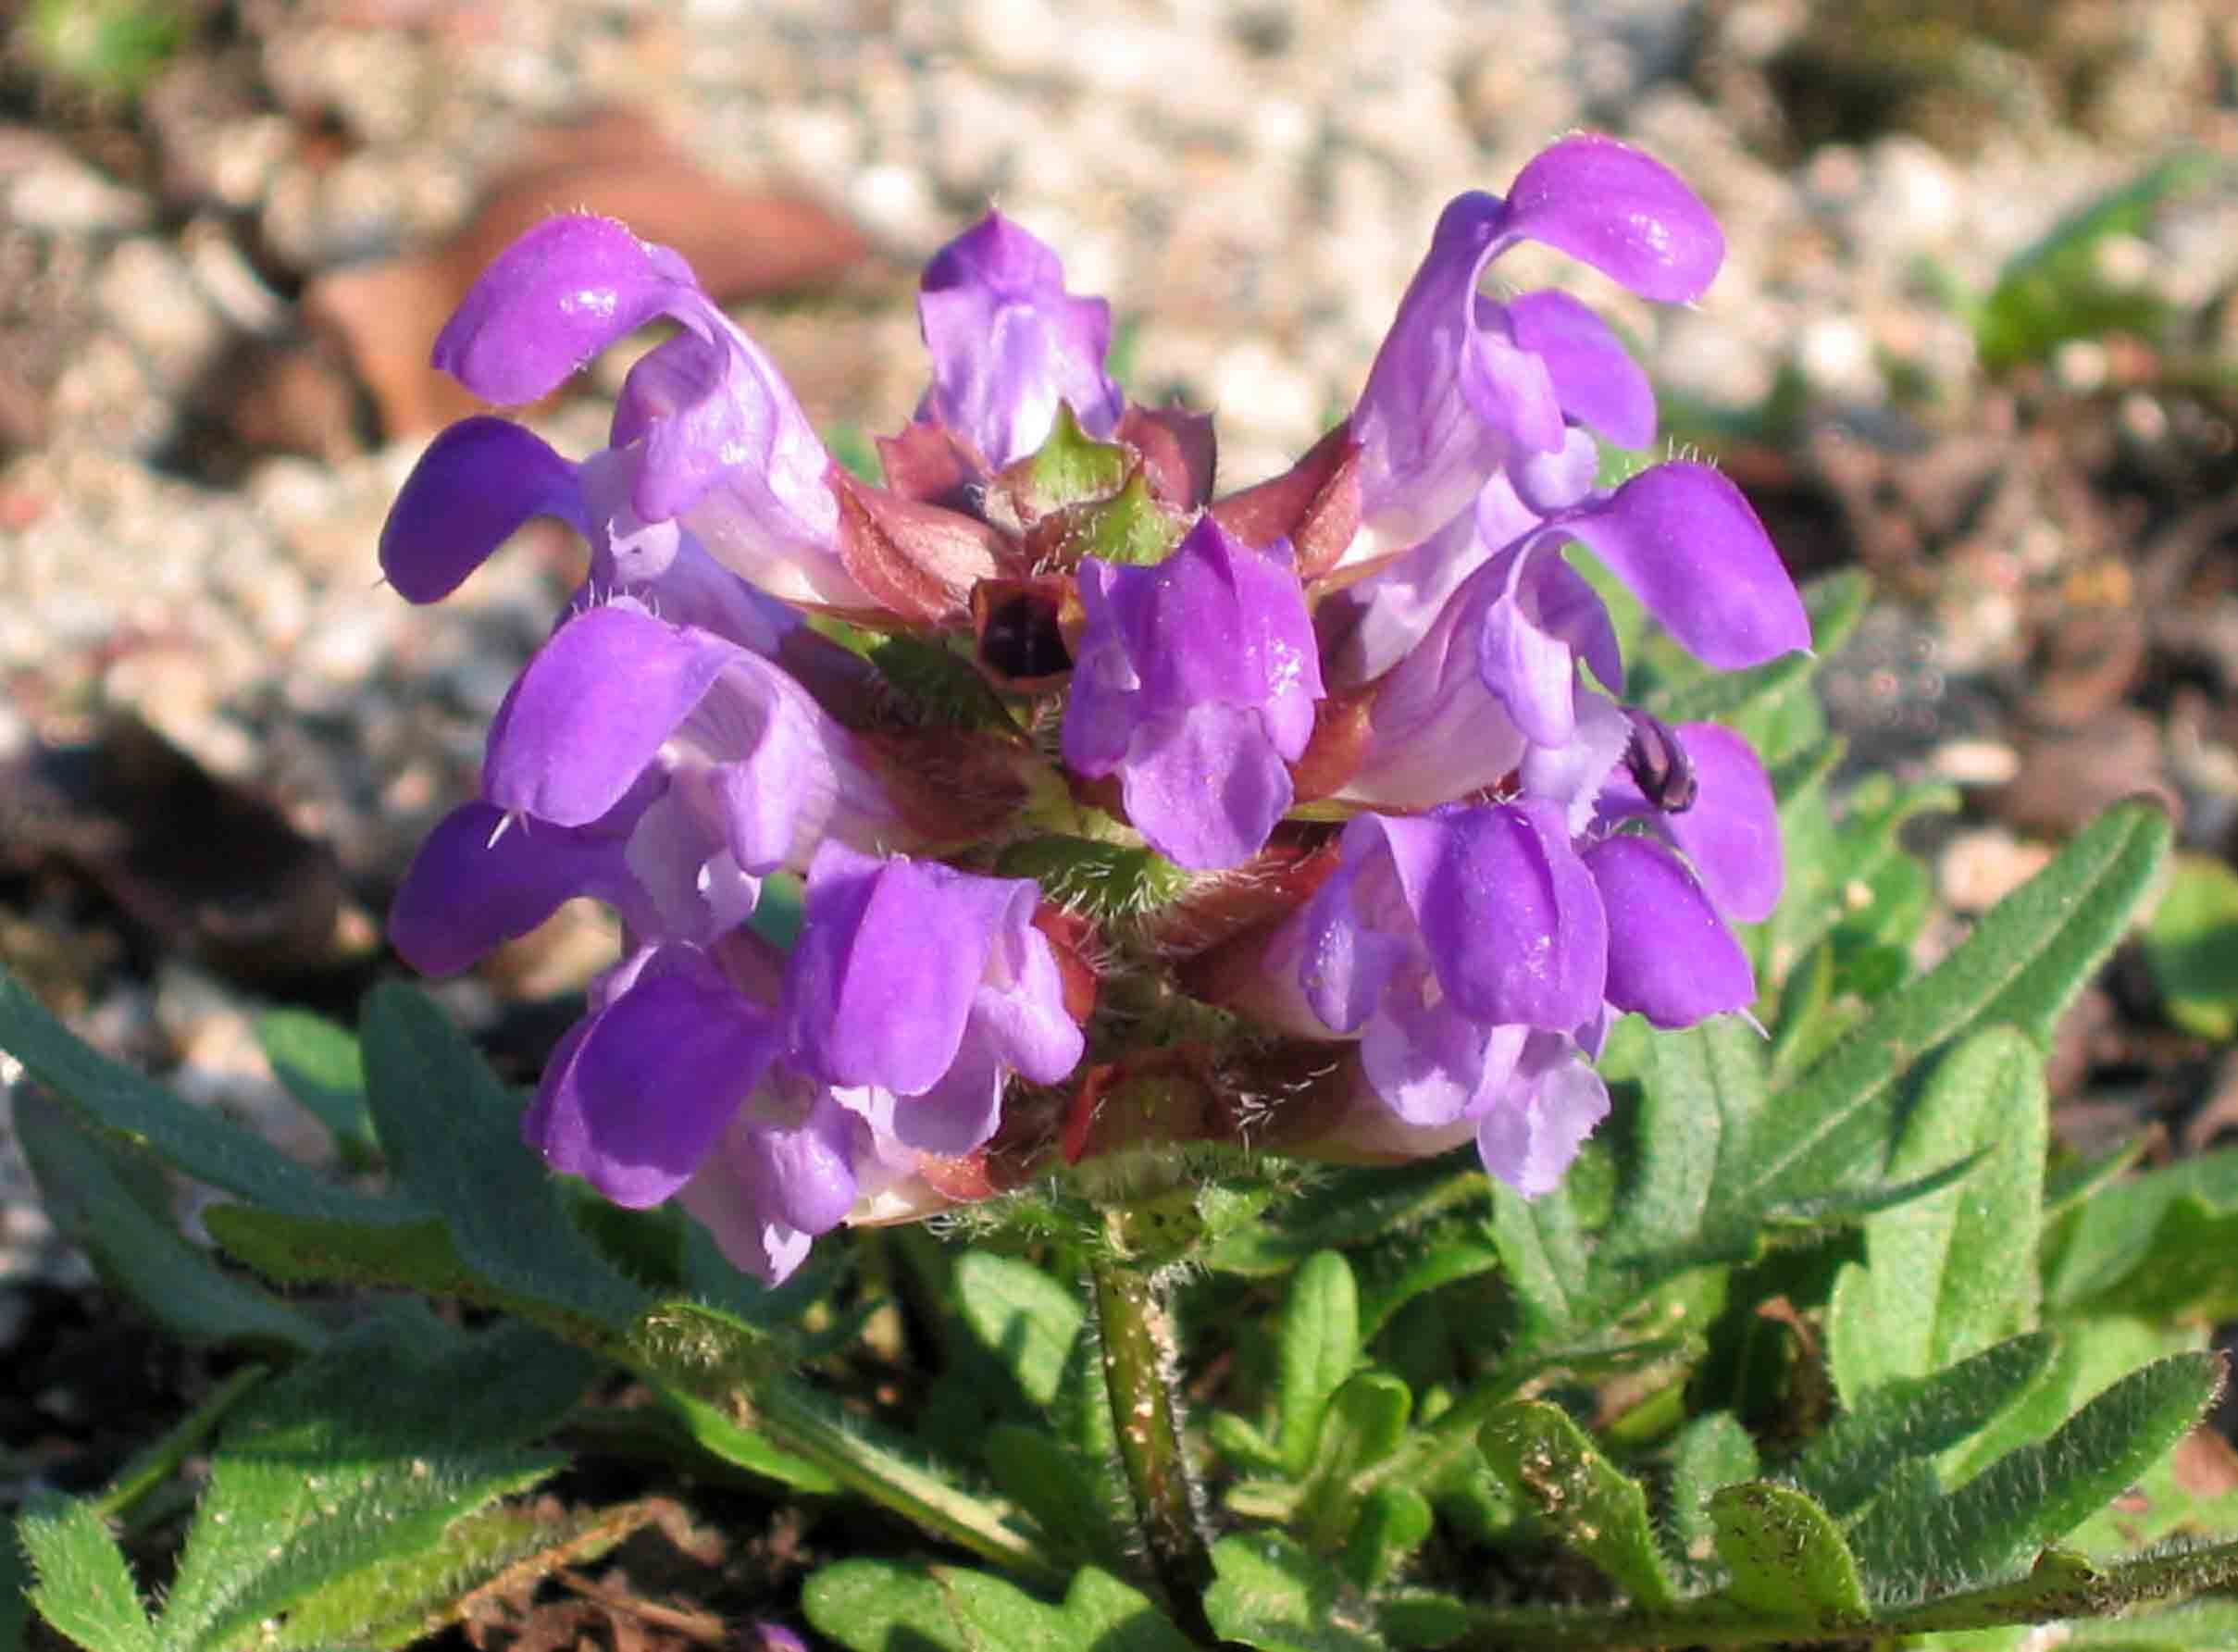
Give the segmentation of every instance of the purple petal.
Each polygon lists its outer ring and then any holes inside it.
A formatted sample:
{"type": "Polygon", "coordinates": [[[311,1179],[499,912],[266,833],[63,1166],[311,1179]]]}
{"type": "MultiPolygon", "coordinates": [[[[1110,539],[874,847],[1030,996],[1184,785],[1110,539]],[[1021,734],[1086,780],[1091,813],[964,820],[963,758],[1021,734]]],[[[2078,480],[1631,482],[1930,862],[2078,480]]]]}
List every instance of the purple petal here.
{"type": "Polygon", "coordinates": [[[1384,1103],[1405,1124],[1426,1127],[1444,1125],[1479,1112],[1498,1095],[1529,1033],[1525,1027],[1492,1025],[1466,1017],[1448,1003],[1424,1004],[1417,989],[1389,993],[1375,1016],[1367,1025],[1361,1050],[1363,1070],[1384,1103]]]}
{"type": "Polygon", "coordinates": [[[1262,714],[1251,708],[1207,702],[1176,718],[1138,730],[1122,771],[1122,792],[1127,817],[1159,852],[1185,868],[1205,870],[1237,866],[1257,853],[1294,800],[1293,785],[1284,761],[1266,734],[1262,714]]]}
{"type": "Polygon", "coordinates": [[[1086,433],[1102,438],[1117,428],[1125,397],[1103,369],[1111,326],[1110,308],[1102,299],[1072,297],[1064,289],[1063,267],[1053,251],[999,213],[993,212],[936,254],[924,271],[919,304],[922,332],[932,359],[933,377],[919,417],[932,417],[968,439],[991,470],[1038,450],[1053,427],[1059,402],[1068,403],[1086,433]]]}
{"type": "Polygon", "coordinates": [[[1554,1190],[1586,1138],[1610,1110],[1609,1093],[1597,1073],[1563,1040],[1535,1033],[1503,1099],[1485,1114],[1478,1129],[1479,1154],[1488,1173],[1530,1199],[1554,1190]]]}
{"type": "Polygon", "coordinates": [[[1550,803],[1530,801],[1462,810],[1442,817],[1448,841],[1427,878],[1409,892],[1426,949],[1446,995],[1462,1012],[1478,1021],[1568,1031],[1589,1018],[1602,999],[1611,941],[1593,877],[1573,849],[1561,810],[1550,803]]]}
{"type": "Polygon", "coordinates": [[[414,603],[434,602],[453,591],[508,538],[533,516],[553,516],[589,536],[589,525],[575,466],[530,432],[504,419],[480,415],[449,426],[427,447],[401,489],[381,530],[379,555],[383,574],[399,593],[414,603]]]}
{"type": "Polygon", "coordinates": [[[808,875],[802,928],[788,970],[787,998],[793,1046],[806,1067],[827,1082],[845,1087],[873,1086],[904,1095],[918,1094],[937,1084],[953,1062],[985,970],[993,935],[1033,885],[1026,880],[1000,880],[962,873],[938,863],[877,859],[828,839],[817,851],[808,875]]]}
{"type": "Polygon", "coordinates": [[[1656,466],[1625,483],[1603,503],[1565,518],[1561,528],[1598,554],[1681,644],[1711,667],[1734,670],[1811,646],[1808,620],[1796,587],[1753,512],[1734,484],[1710,466],[1686,461],[1656,466]]]}
{"type": "Polygon", "coordinates": [[[1343,830],[1338,868],[1313,895],[1300,915],[1296,958],[1299,985],[1313,1013],[1333,1032],[1352,1033],[1365,1025],[1416,948],[1407,885],[1423,880],[1444,838],[1438,822],[1411,818],[1392,819],[1371,814],[1356,816],[1343,830]],[[1398,863],[1403,855],[1411,863],[1404,873],[1398,863]]]}
{"type": "Polygon", "coordinates": [[[690,273],[672,252],[661,256],[617,221],[586,215],[567,215],[545,220],[515,242],[479,277],[437,338],[431,360],[479,397],[504,406],[537,401],[590,362],[602,349],[674,305],[680,292],[690,292],[690,273]]]}
{"type": "Polygon", "coordinates": [[[1619,641],[1606,604],[1592,585],[1557,555],[1543,558],[1534,571],[1540,625],[1548,633],[1561,640],[1589,667],[1598,684],[1614,694],[1623,692],[1624,671],[1619,641]]]}
{"type": "Polygon", "coordinates": [[[1350,431],[1359,444],[1363,523],[1387,549],[1417,543],[1461,512],[1515,447],[1552,452],[1563,442],[1560,406],[1546,366],[1536,355],[1516,347],[1498,305],[1479,302],[1477,283],[1502,234],[1508,208],[1493,195],[1474,192],[1456,198],[1442,213],[1429,252],[1405,293],[1350,418],[1350,431]]]}
{"type": "Polygon", "coordinates": [[[1621,707],[1606,697],[1587,690],[1579,690],[1577,724],[1571,739],[1559,746],[1533,745],[1519,764],[1523,795],[1559,805],[1573,835],[1583,831],[1590,824],[1604,786],[1625,753],[1633,736],[1633,724],[1621,707]]]}
{"type": "Polygon", "coordinates": [[[1618,1009],[1642,1013],[1652,1025],[1668,1029],[1690,1026],[1710,1015],[1747,1008],[1756,995],[1750,963],[1698,885],[1672,852],[1642,837],[1620,834],[1591,848],[1585,857],[1609,917],[1607,1000],[1618,1009]]]}
{"type": "Polygon", "coordinates": [[[569,898],[589,894],[629,909],[637,904],[634,882],[625,859],[625,837],[608,824],[574,829],[506,824],[504,811],[486,802],[471,802],[453,812],[423,840],[393,900],[387,926],[391,942],[414,969],[439,977],[462,971],[498,946],[532,931],[569,898]]]}
{"type": "Polygon", "coordinates": [[[1644,448],[1653,441],[1657,422],[1656,402],[1647,376],[1602,318],[1584,303],[1560,290],[1542,290],[1512,298],[1507,306],[1518,345],[1539,355],[1547,365],[1564,414],[1622,448],[1644,448]]]}
{"type": "Polygon", "coordinates": [[[590,1021],[583,1036],[549,1067],[530,1120],[535,1143],[557,1170],[582,1175],[615,1203],[637,1209],[660,1203],[683,1186],[778,1050],[774,1018],[757,1011],[702,961],[656,975],[650,965],[632,986],[590,1021]]]}
{"type": "Polygon", "coordinates": [[[1677,732],[1694,768],[1697,789],[1693,806],[1680,813],[1651,816],[1685,853],[1717,910],[1730,921],[1750,923],[1768,918],[1778,903],[1784,881],[1783,853],[1774,796],[1767,775],[1752,749],[1738,734],[1717,724],[1697,723],[1681,726],[1677,732]]]}
{"type": "Polygon", "coordinates": [[[749,578],[754,571],[733,562],[727,552],[766,545],[765,553],[835,555],[839,510],[827,480],[831,461],[807,416],[770,357],[706,298],[693,290],[671,308],[690,330],[665,341],[633,365],[617,403],[610,441],[617,447],[640,442],[643,451],[631,498],[637,515],[649,523],[684,516],[721,559],[749,578]]]}
{"type": "Polygon", "coordinates": [[[625,599],[593,610],[566,624],[529,662],[491,727],[484,765],[484,798],[501,809],[568,826],[597,819],[620,799],[727,666],[773,667],[709,633],[667,626],[625,599]]]}
{"type": "Polygon", "coordinates": [[[877,1131],[908,1149],[942,1157],[963,1157],[990,1139],[1001,1120],[1001,1104],[1007,1074],[990,1044],[967,1029],[952,1063],[939,1080],[920,1094],[901,1098],[883,1089],[866,1087],[842,1093],[857,1100],[857,1111],[877,1131]]]}
{"type": "Polygon", "coordinates": [[[1459,600],[1484,603],[1478,626],[1478,668],[1484,686],[1505,708],[1527,739],[1539,745],[1560,746],[1571,739],[1575,722],[1576,672],[1570,645],[1543,628],[1536,618],[1532,570],[1534,546],[1527,543],[1491,564],[1473,578],[1478,590],[1459,600]]]}
{"type": "Polygon", "coordinates": [[[1723,238],[1714,218],[1694,193],[1671,170],[1635,149],[1598,135],[1580,135],[1544,149],[1526,165],[1511,185],[1500,235],[1536,240],[1587,263],[1643,297],[1672,303],[1691,302],[1707,289],[1723,258],[1723,238]]]}

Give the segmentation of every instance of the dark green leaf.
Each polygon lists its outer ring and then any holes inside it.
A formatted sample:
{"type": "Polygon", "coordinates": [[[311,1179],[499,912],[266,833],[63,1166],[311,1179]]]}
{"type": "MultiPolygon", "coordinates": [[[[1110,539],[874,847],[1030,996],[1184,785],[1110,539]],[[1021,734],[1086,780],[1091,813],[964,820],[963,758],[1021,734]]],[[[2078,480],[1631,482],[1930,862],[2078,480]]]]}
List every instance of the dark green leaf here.
{"type": "Polygon", "coordinates": [[[1358,1517],[1347,1540],[1342,1563],[1347,1576],[1361,1590],[1373,1590],[1388,1582],[1409,1557],[1427,1541],[1435,1522],[1431,1505],[1421,1493],[1403,1485],[1385,1484],[1376,1486],[1361,1504],[1358,1517]]]}
{"type": "Polygon", "coordinates": [[[172,1335],[195,1342],[237,1342],[299,1351],[314,1350],[327,1340],[323,1327],[248,1280],[226,1272],[207,1251],[185,1240],[169,1215],[164,1174],[148,1154],[118,1138],[95,1133],[53,1099],[28,1085],[15,1094],[14,1121],[17,1137],[38,1179],[46,1210],[60,1229],[86,1250],[106,1279],[172,1335]]]}
{"type": "Polygon", "coordinates": [[[648,1293],[620,1273],[572,1221],[553,1179],[519,1138],[519,1106],[431,999],[409,987],[387,984],[375,991],[367,1009],[363,1039],[372,1108],[382,1145],[405,1192],[442,1217],[463,1265],[509,1303],[545,1305],[538,1317],[566,1331],[573,1321],[587,1339],[631,1320],[646,1306],[648,1293]]]}
{"type": "Polygon", "coordinates": [[[1190,1652],[1191,1645],[1142,1595],[1093,1567],[1074,1574],[1063,1605],[1046,1606],[1002,1579],[958,1568],[864,1559],[827,1566],[808,1579],[802,1604],[812,1627],[852,1652],[1190,1652]]]}
{"type": "MultiPolygon", "coordinates": [[[[372,1202],[328,1186],[255,1133],[228,1124],[210,1111],[189,1105],[139,1074],[99,1054],[63,1026],[14,978],[0,970],[0,1047],[17,1057],[32,1075],[99,1124],[143,1143],[167,1163],[189,1176],[273,1211],[294,1215],[359,1219],[372,1202]]],[[[395,1213],[402,1220],[409,1209],[399,1205],[395,1213]]]]}
{"type": "Polygon", "coordinates": [[[1395,1452],[1404,1435],[1413,1399],[1404,1382],[1387,1373],[1365,1371],[1351,1377],[1333,1396],[1324,1414],[1319,1441],[1305,1484],[1302,1509],[1308,1543],[1320,1549],[1334,1548],[1350,1529],[1360,1501],[1355,1483],[1395,1452]]]}
{"type": "Polygon", "coordinates": [[[1042,1428],[1000,1423],[987,1430],[981,1451],[996,1487],[1013,1501],[1054,1540],[1061,1553],[1088,1561],[1123,1563],[1129,1552],[1128,1541],[1102,1496],[1090,1465],[1072,1447],[1042,1428]]]}

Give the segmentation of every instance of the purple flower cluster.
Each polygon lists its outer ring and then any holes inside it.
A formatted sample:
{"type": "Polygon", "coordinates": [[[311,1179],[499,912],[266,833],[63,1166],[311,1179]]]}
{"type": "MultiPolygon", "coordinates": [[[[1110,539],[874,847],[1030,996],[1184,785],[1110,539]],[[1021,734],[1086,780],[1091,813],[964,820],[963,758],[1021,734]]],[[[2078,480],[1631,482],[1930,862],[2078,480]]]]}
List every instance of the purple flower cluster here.
{"type": "Polygon", "coordinates": [[[1562,550],[1581,542],[1708,666],[1742,668],[1809,645],[1803,606],[1753,513],[1716,470],[1674,461],[1599,488],[1601,444],[1645,446],[1657,417],[1647,379],[1593,311],[1561,292],[1486,296],[1486,267],[1520,241],[1544,242],[1661,303],[1699,295],[1723,251],[1707,208],[1660,164],[1613,141],[1581,135],[1536,156],[1504,197],[1472,193],[1448,205],[1350,416],[1283,477],[1215,499],[1210,421],[1130,404],[1105,368],[1109,306],[1068,292],[1055,254],[996,213],[934,255],[919,296],[931,381],[872,486],[838,466],[767,355],[705,297],[680,258],[603,218],[554,217],[501,255],[440,335],[434,360],[492,404],[531,403],[648,321],[675,325],[628,369],[604,450],[571,462],[517,423],[475,416],[433,441],[397,500],[380,543],[390,582],[416,602],[444,597],[528,518],[556,517],[588,540],[591,571],[493,719],[479,797],[432,833],[396,899],[392,938],[419,968],[454,972],[582,895],[616,911],[628,942],[549,1064],[525,1128],[550,1163],[628,1206],[680,1199],[742,1267],[780,1279],[824,1230],[989,1189],[992,1156],[1029,1170],[1115,1139],[1096,1119],[1138,1074],[1193,1074],[1205,1105],[1173,1135],[1219,1135],[1258,1063],[1337,1075],[1258,1133],[1297,1151],[1407,1156],[1474,1137],[1488,1170],[1528,1194],[1551,1188],[1609,1104],[1591,1064],[1616,1013],[1674,1028],[1748,1005],[1755,984],[1731,925],[1765,917],[1782,882],[1771,787],[1746,743],[1714,725],[1667,726],[1623,702],[1623,665],[1608,610],[1562,550]],[[767,877],[804,880],[799,938],[780,951],[750,924],[767,877]],[[1108,899],[1088,873],[1127,862],[1156,897],[1108,899]],[[1161,1025],[1143,1006],[1195,1000],[1227,1012],[1161,1025]]]}

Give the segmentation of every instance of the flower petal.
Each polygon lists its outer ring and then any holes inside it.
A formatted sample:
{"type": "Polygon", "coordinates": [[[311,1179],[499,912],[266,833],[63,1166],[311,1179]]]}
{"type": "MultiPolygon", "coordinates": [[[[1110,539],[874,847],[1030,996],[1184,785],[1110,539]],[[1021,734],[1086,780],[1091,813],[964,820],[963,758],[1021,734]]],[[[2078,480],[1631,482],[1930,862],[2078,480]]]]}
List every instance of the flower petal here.
{"type": "Polygon", "coordinates": [[[969,439],[991,471],[1038,450],[1052,429],[1059,402],[1069,403],[1084,432],[1100,439],[1116,429],[1125,397],[1103,369],[1111,327],[1110,305],[1100,298],[1075,298],[1065,292],[1062,264],[1052,250],[996,211],[992,213],[938,252],[924,269],[919,302],[920,327],[932,360],[932,381],[918,416],[933,417],[969,439]]]}
{"type": "Polygon", "coordinates": [[[1204,702],[1176,718],[1138,728],[1122,770],[1122,794],[1129,822],[1165,857],[1190,869],[1214,869],[1238,865],[1257,852],[1293,801],[1294,790],[1287,766],[1266,733],[1263,714],[1252,707],[1204,702]]]}
{"type": "Polygon", "coordinates": [[[625,858],[626,837],[607,824],[576,828],[506,826],[504,811],[479,801],[454,810],[423,840],[392,901],[388,923],[389,940],[415,969],[435,977],[459,973],[504,942],[529,933],[571,897],[591,894],[636,914],[641,904],[625,858]]]}
{"type": "Polygon", "coordinates": [[[1690,652],[1717,670],[1747,667],[1810,646],[1809,622],[1796,588],[1757,517],[1734,485],[1712,467],[1693,462],[1672,462],[1641,472],[1601,503],[1563,518],[1561,528],[1591,548],[1690,652]]]}
{"type": "Polygon", "coordinates": [[[1535,1034],[1502,1099],[1485,1113],[1478,1131],[1478,1150],[1487,1172],[1530,1199],[1554,1190],[1587,1137],[1610,1111],[1610,1099],[1601,1078],[1573,1048],[1546,1034],[1535,1034]]]}
{"type": "Polygon", "coordinates": [[[1718,911],[1731,922],[1753,923],[1769,917],[1779,901],[1784,880],[1783,852],[1773,792],[1759,759],[1743,738],[1720,725],[1694,722],[1676,730],[1694,768],[1697,789],[1693,806],[1682,812],[1650,817],[1682,850],[1718,911]]]}
{"type": "Polygon", "coordinates": [[[1714,277],[1723,256],[1723,238],[1713,216],[1675,173],[1636,149],[1599,135],[1579,135],[1539,152],[1514,179],[1499,229],[1502,239],[1534,239],[1593,266],[1639,295],[1662,302],[1687,303],[1699,296],[1714,277]]]}
{"type": "Polygon", "coordinates": [[[1510,301],[1507,305],[1517,345],[1538,355],[1546,363],[1564,414],[1620,447],[1639,449],[1654,441],[1658,408],[1648,377],[1603,319],[1586,304],[1564,292],[1549,289],[1526,293],[1510,301]]]}
{"type": "Polygon", "coordinates": [[[396,497],[381,529],[379,554],[382,573],[398,592],[416,604],[437,602],[454,590],[511,535],[533,516],[555,516],[588,536],[590,529],[576,467],[533,433],[505,419],[478,415],[447,427],[425,450],[396,497]]]}
{"type": "Polygon", "coordinates": [[[472,393],[503,406],[537,401],[590,362],[601,350],[674,305],[680,292],[691,291],[690,271],[675,254],[648,246],[616,220],[575,213],[546,219],[512,243],[479,278],[436,339],[432,365],[456,377],[472,393]]]}
{"type": "Polygon", "coordinates": [[[1690,1026],[1713,1014],[1745,1009],[1756,996],[1750,963],[1700,887],[1671,851],[1642,837],[1620,834],[1592,847],[1585,856],[1609,919],[1607,1000],[1618,1009],[1640,1012],[1654,1025],[1668,1029],[1690,1026]]]}
{"type": "Polygon", "coordinates": [[[1404,1123],[1427,1128],[1447,1124],[1482,1111],[1498,1097],[1529,1031],[1521,1025],[1493,1025],[1471,1019],[1448,1003],[1425,1004],[1417,991],[1391,992],[1366,1028],[1361,1050],[1363,1069],[1385,1104],[1404,1123]]]}
{"type": "Polygon", "coordinates": [[[708,632],[665,625],[628,601],[618,601],[568,621],[532,658],[491,726],[484,764],[484,797],[502,810],[566,826],[580,825],[604,814],[625,793],[727,666],[776,668],[708,632]]]}
{"type": "Polygon", "coordinates": [[[697,954],[657,975],[658,962],[589,1022],[582,1037],[549,1066],[528,1123],[533,1141],[558,1170],[582,1175],[615,1203],[637,1209],[658,1204],[682,1187],[779,1050],[774,1017],[758,1012],[697,954]]]}
{"type": "Polygon", "coordinates": [[[1448,999],[1473,1020],[1568,1031],[1591,1017],[1602,997],[1611,941],[1593,877],[1573,849],[1561,809],[1551,803],[1527,800],[1521,803],[1459,810],[1440,817],[1448,839],[1425,881],[1409,891],[1430,960],[1448,999]]]}

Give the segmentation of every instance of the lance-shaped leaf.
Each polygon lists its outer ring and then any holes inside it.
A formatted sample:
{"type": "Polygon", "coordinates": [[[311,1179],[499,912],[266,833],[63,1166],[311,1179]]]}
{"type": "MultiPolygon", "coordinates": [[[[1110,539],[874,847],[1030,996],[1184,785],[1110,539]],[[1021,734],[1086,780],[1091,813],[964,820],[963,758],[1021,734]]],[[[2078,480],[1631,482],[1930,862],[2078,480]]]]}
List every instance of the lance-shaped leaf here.
{"type": "Polygon", "coordinates": [[[1886,1601],[1914,1600],[1996,1582],[2064,1536],[2142,1475],[2192,1427],[2221,1385],[2220,1362],[2206,1355],[2182,1355],[2154,1362],[2110,1386],[2043,1443],[2014,1450],[1949,1494],[1933,1495],[1933,1479],[1912,1477],[1875,1502],[1851,1533],[1851,1542],[1874,1596],[1886,1601]]]}
{"type": "Polygon", "coordinates": [[[2102,1309],[2208,1323],[2238,1315],[2238,1272],[2230,1265],[2238,1249],[2238,1149],[2223,1148],[2097,1189],[2059,1224],[2047,1247],[2045,1273],[2046,1307],[2070,1311],[2102,1309]]]}
{"type": "Polygon", "coordinates": [[[196,1342],[237,1342],[296,1351],[314,1351],[327,1341],[325,1328],[247,1279],[225,1271],[208,1251],[189,1242],[174,1224],[168,1179],[150,1154],[87,1126],[53,1098],[26,1086],[15,1095],[13,1120],[18,1138],[37,1176],[47,1211],[60,1229],[88,1252],[106,1279],[173,1335],[196,1342]]]}
{"type": "Polygon", "coordinates": [[[1280,1533],[1259,1532],[1225,1537],[1212,1546],[1216,1580],[1205,1595],[1205,1613],[1222,1640],[1269,1652],[1382,1652],[1385,1643],[1374,1633],[1374,1616],[1336,1569],[1280,1533]]]}
{"type": "Polygon", "coordinates": [[[1968,1038],[1938,1063],[1903,1124],[1886,1170],[1896,1179],[1914,1178],[1980,1153],[1982,1159],[1958,1182],[1865,1220],[1866,1262],[1846,1266],[1836,1280],[1827,1321],[1829,1360],[1839,1392],[1853,1406],[1871,1386],[1893,1378],[1924,1376],[2033,1324],[2037,1306],[2036,1254],[2048,1127],[2042,1053],[2010,1028],[1994,1028],[1968,1038]]]}
{"type": "Polygon", "coordinates": [[[2076,836],[2050,865],[1987,914],[1971,936],[1929,974],[1897,991],[1822,1061],[1753,1130],[1716,1202],[1726,1211],[1745,1211],[1812,1196],[1875,1175],[1883,1163],[1903,1096],[1903,1080],[1922,1055],[1977,1027],[2010,1023],[2044,1045],[2058,1014],[2120,937],[2165,855],[2170,833],[2167,815],[2149,803],[2119,804],[2076,836]]]}

